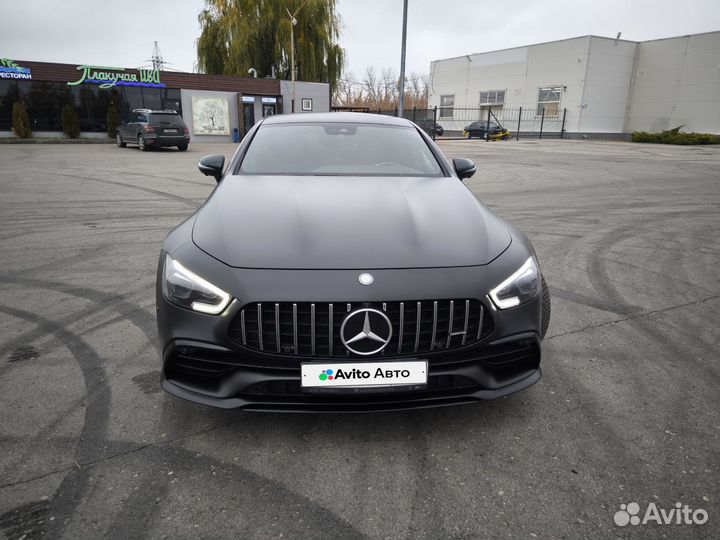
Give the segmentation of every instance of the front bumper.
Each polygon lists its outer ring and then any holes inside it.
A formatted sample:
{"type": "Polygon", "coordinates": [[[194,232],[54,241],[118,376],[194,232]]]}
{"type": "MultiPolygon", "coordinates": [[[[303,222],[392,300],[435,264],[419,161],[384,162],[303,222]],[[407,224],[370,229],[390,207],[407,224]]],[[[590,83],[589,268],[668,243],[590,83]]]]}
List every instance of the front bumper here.
{"type": "MultiPolygon", "coordinates": [[[[537,382],[541,375],[539,338],[533,334],[526,334],[495,344],[462,352],[457,351],[428,356],[429,368],[428,383],[424,385],[377,388],[343,388],[302,390],[300,383],[300,370],[298,357],[274,359],[273,366],[262,367],[257,364],[258,359],[225,348],[192,341],[177,340],[165,351],[162,381],[162,387],[172,395],[195,402],[222,408],[239,408],[258,411],[317,412],[369,412],[445,406],[498,398],[518,392],[537,382]],[[278,360],[287,362],[289,367],[277,367],[278,360]]],[[[393,361],[418,359],[392,357],[393,361]]],[[[324,360],[336,365],[338,360],[324,360]]],[[[322,364],[323,359],[312,359],[322,364]]]]}

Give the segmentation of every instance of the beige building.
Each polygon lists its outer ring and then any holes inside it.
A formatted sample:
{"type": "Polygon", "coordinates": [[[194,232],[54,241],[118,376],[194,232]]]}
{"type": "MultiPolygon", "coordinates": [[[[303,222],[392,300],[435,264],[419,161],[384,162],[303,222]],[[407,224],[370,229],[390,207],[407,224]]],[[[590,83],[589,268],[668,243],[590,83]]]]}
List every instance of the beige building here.
{"type": "Polygon", "coordinates": [[[682,126],[684,131],[720,133],[720,31],[700,34],[641,42],[592,36],[581,37],[433,61],[430,68],[430,105],[439,107],[439,121],[448,129],[461,129],[465,120],[459,112],[464,108],[490,109],[498,116],[523,106],[523,130],[538,130],[542,109],[546,119],[556,120],[557,126],[566,109],[565,129],[568,134],[623,134],[637,130],[658,131],[682,126]]]}

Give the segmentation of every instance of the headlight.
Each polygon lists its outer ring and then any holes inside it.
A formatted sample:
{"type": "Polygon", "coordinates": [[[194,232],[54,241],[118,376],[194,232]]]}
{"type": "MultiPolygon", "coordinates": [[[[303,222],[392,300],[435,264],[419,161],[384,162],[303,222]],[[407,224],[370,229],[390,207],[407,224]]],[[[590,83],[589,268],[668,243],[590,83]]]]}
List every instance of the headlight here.
{"type": "Polygon", "coordinates": [[[495,304],[500,309],[505,309],[513,307],[529,301],[536,297],[539,293],[541,284],[540,275],[537,265],[533,257],[529,257],[519,269],[496,287],[490,291],[490,296],[495,304]]]}
{"type": "Polygon", "coordinates": [[[162,284],[163,294],[167,300],[181,307],[204,313],[216,315],[222,312],[227,306],[231,299],[229,294],[189,270],[168,255],[166,255],[162,284]]]}

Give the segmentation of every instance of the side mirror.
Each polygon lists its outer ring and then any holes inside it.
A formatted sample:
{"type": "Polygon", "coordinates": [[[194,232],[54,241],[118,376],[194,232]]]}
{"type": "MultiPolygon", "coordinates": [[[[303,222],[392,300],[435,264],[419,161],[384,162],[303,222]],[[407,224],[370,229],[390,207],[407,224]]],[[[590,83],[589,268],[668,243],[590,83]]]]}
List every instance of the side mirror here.
{"type": "Polygon", "coordinates": [[[453,166],[456,173],[459,179],[463,179],[472,177],[476,171],[476,166],[473,160],[463,158],[453,158],[453,166]]]}
{"type": "Polygon", "coordinates": [[[224,155],[209,155],[209,156],[202,157],[198,163],[198,168],[203,175],[214,177],[218,183],[221,181],[225,159],[224,155]]]}

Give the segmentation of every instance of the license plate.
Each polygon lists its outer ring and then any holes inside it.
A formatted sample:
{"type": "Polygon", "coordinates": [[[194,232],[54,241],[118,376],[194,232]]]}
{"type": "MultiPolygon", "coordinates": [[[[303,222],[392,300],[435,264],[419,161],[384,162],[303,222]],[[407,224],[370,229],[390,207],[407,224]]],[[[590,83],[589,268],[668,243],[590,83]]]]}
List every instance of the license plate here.
{"type": "Polygon", "coordinates": [[[178,130],[176,129],[165,129],[164,132],[170,134],[174,134],[178,133],[178,130]]]}
{"type": "Polygon", "coordinates": [[[367,387],[408,385],[427,384],[427,361],[373,362],[360,362],[354,363],[329,361],[322,363],[301,364],[301,386],[308,388],[367,387]]]}

